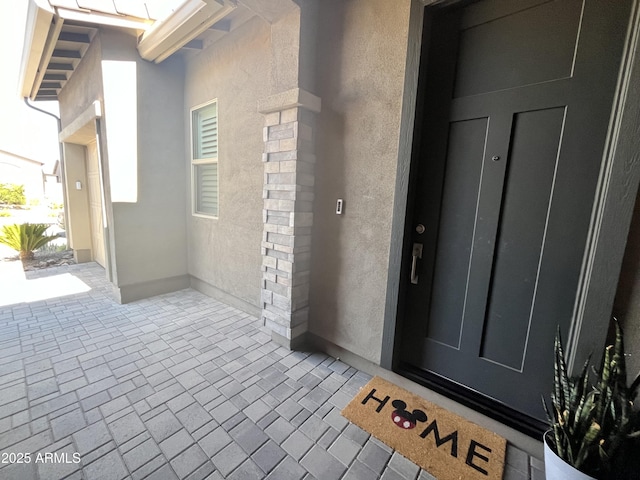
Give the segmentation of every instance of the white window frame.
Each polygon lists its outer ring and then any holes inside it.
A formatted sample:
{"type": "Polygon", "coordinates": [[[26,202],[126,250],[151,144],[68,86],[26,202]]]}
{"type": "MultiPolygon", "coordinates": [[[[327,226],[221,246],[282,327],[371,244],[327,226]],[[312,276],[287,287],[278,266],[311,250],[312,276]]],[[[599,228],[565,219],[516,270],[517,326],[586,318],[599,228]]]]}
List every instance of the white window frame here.
{"type": "Polygon", "coordinates": [[[219,104],[217,98],[210,101],[195,106],[190,109],[190,140],[191,150],[190,158],[191,180],[191,195],[192,215],[198,217],[210,219],[218,219],[220,212],[220,191],[219,150],[219,104]],[[216,103],[216,119],[218,123],[218,139],[217,146],[218,152],[215,157],[201,159],[195,157],[196,149],[195,145],[197,140],[196,135],[200,132],[196,132],[194,128],[194,116],[196,112],[212,105],[216,103]],[[217,191],[218,195],[217,204],[217,215],[197,211],[197,199],[198,189],[196,183],[197,179],[196,172],[196,166],[205,164],[214,164],[218,165],[217,174],[217,191]]]}

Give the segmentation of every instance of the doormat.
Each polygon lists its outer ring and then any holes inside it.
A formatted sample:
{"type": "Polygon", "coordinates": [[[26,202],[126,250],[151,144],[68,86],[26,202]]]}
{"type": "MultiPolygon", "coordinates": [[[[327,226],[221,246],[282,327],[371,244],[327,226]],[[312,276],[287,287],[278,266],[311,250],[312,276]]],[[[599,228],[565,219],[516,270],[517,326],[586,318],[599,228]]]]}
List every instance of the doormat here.
{"type": "Polygon", "coordinates": [[[378,377],[374,377],[350,402],[342,411],[342,415],[430,473],[440,480],[481,479],[501,480],[503,475],[506,440],[498,435],[460,417],[378,377]]]}

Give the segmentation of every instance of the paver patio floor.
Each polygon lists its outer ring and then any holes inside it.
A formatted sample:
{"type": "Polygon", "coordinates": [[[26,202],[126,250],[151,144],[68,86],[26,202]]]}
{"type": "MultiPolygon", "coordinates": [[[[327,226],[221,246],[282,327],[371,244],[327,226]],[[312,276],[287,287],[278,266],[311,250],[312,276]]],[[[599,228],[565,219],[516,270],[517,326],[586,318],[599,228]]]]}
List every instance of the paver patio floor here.
{"type": "MultiPolygon", "coordinates": [[[[279,479],[428,479],[433,477],[342,417],[340,410],[371,377],[325,354],[290,351],[274,343],[255,318],[193,290],[185,290],[123,305],[113,301],[103,268],[93,263],[29,272],[23,286],[30,285],[32,291],[15,304],[0,306],[0,449],[0,479],[58,479],[279,479]],[[56,296],[65,293],[62,285],[69,285],[74,294],[41,299],[46,286],[57,285],[56,296]],[[30,463],[13,463],[23,453],[30,453],[30,463]]],[[[531,467],[527,454],[511,448],[506,479],[542,478],[538,469],[531,467]]],[[[9,288],[5,275],[2,288],[9,288]]]]}

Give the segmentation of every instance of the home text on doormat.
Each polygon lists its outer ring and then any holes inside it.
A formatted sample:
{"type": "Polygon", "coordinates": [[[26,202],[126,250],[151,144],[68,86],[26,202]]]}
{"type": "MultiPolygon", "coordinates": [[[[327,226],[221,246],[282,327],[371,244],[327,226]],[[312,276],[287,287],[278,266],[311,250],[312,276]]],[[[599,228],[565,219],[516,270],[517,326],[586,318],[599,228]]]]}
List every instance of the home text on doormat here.
{"type": "Polygon", "coordinates": [[[501,480],[503,475],[506,440],[499,436],[378,377],[374,377],[351,401],[342,411],[342,415],[430,473],[440,480],[481,479],[501,480]]]}

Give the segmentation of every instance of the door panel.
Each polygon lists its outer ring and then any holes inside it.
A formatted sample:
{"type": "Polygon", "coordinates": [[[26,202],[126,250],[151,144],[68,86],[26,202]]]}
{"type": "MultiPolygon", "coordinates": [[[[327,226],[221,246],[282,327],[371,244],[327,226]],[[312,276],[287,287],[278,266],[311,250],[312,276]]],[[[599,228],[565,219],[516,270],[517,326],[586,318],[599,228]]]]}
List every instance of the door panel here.
{"type": "Polygon", "coordinates": [[[442,201],[442,216],[437,243],[439,247],[437,260],[434,266],[434,282],[431,308],[429,313],[430,319],[426,334],[429,339],[457,348],[459,344],[468,270],[468,262],[473,240],[475,210],[480,184],[480,179],[488,125],[488,118],[451,123],[449,137],[450,141],[446,159],[446,167],[444,193],[442,201]]]}
{"type": "Polygon", "coordinates": [[[564,0],[547,2],[507,15],[503,15],[496,2],[480,3],[465,10],[460,33],[460,48],[459,65],[454,96],[461,97],[550,81],[571,76],[579,31],[582,0],[564,0]],[[477,10],[488,10],[481,16],[477,10]]]}
{"type": "Polygon", "coordinates": [[[91,230],[92,250],[93,260],[102,266],[105,266],[105,256],[104,237],[102,205],[102,201],[97,143],[95,141],[87,145],[87,175],[91,230]]]}
{"type": "Polygon", "coordinates": [[[501,228],[496,239],[497,245],[490,285],[490,292],[482,342],[481,356],[510,368],[521,370],[534,305],[538,274],[542,258],[548,214],[552,199],[553,183],[559,151],[565,108],[555,108],[537,111],[516,113],[514,123],[512,144],[500,222],[501,228]]]}
{"type": "MultiPolygon", "coordinates": [[[[432,34],[423,53],[422,84],[425,114],[416,125],[415,181],[411,225],[424,224],[424,234],[411,230],[409,245],[424,245],[416,284],[406,283],[400,360],[428,374],[441,377],[533,418],[544,419],[540,396],[551,388],[553,338],[558,324],[566,334],[572,318],[592,208],[603,155],[631,1],[607,2],[592,0],[535,1],[484,0],[466,7],[451,7],[429,10],[425,24],[432,34]]],[[[412,263],[411,252],[406,251],[406,265],[412,263]]]]}

